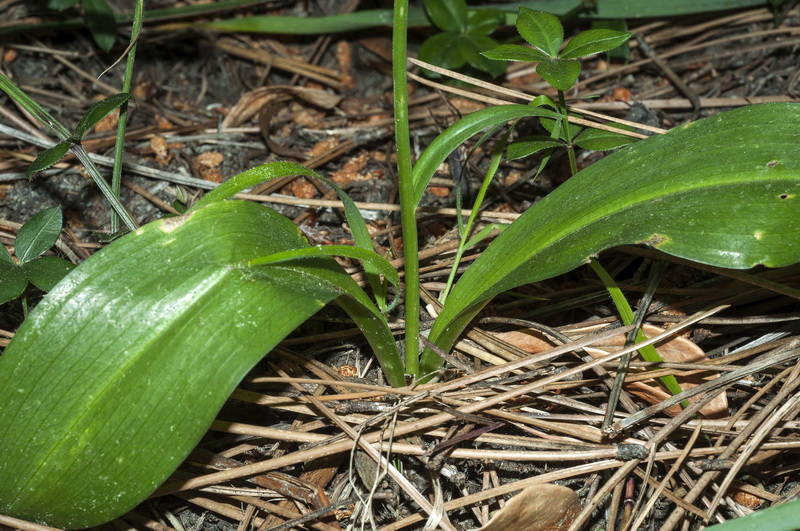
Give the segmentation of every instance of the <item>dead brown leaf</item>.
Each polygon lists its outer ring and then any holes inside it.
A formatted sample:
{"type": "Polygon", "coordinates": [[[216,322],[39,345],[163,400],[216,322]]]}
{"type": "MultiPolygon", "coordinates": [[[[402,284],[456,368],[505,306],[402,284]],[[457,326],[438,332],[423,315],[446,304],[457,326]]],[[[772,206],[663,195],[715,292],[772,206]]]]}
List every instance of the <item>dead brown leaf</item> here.
{"type": "MultiPolygon", "coordinates": [[[[678,336],[657,344],[656,350],[665,362],[688,364],[704,364],[710,362],[703,350],[687,338],[678,336]]],[[[496,337],[532,354],[539,353],[553,347],[554,343],[541,333],[530,330],[495,333],[496,337]]],[[[655,404],[672,396],[653,380],[626,382],[625,389],[650,404],[655,404]]],[[[726,395],[721,393],[699,411],[699,415],[705,418],[720,418],[728,415],[728,405],[726,395]]],[[[688,389],[718,377],[718,373],[710,371],[699,371],[693,374],[675,376],[682,390],[688,389]]],[[[619,350],[624,346],[624,338],[619,336],[593,348],[584,349],[597,359],[610,351],[619,350]]],[[[665,330],[645,323],[642,328],[646,336],[652,337],[661,333],[665,330]]],[[[677,405],[664,410],[667,415],[674,416],[681,412],[681,407],[677,405]]],[[[580,330],[582,334],[589,333],[597,329],[598,326],[580,330]]],[[[697,400],[697,396],[689,401],[697,400]]]]}
{"type": "Polygon", "coordinates": [[[572,489],[558,485],[550,484],[540,484],[527,487],[508,501],[503,508],[496,512],[489,522],[478,531],[559,531],[568,529],[581,511],[580,499],[572,489]]]}
{"type": "Polygon", "coordinates": [[[222,124],[223,128],[235,127],[240,125],[254,116],[267,104],[279,98],[298,99],[317,107],[328,109],[332,108],[339,103],[341,97],[323,90],[305,87],[280,85],[276,86],[261,87],[243,94],[237,104],[232,108],[222,124]]]}

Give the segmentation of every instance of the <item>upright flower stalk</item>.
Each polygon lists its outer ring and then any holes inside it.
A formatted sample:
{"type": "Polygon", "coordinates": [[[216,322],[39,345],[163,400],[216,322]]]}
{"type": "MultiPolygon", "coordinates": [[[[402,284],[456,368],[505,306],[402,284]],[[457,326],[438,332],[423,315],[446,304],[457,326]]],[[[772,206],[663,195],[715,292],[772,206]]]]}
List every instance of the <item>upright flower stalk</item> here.
{"type": "Polygon", "coordinates": [[[405,289],[405,373],[417,378],[419,365],[419,270],[415,196],[412,175],[411,150],[409,132],[407,76],[406,70],[407,58],[407,34],[408,0],[396,0],[394,5],[393,26],[393,71],[394,115],[396,139],[396,149],[404,255],[405,289]]]}

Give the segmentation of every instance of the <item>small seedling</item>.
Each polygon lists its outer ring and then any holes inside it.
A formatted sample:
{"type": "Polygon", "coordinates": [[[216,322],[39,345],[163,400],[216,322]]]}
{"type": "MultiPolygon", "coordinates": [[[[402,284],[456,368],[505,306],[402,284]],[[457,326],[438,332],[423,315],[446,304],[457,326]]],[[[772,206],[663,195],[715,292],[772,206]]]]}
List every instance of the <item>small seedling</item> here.
{"type": "Polygon", "coordinates": [[[60,233],[62,224],[62,215],[60,207],[56,206],[39,212],[19,229],[15,242],[15,252],[18,262],[15,261],[5,246],[0,246],[0,305],[22,296],[29,283],[46,292],[50,290],[76,266],[70,262],[57,256],[41,256],[56,243],[60,233]]]}
{"type": "Polygon", "coordinates": [[[577,59],[618,48],[631,37],[630,33],[607,29],[591,29],[578,34],[563,47],[564,29],[558,18],[550,14],[520,6],[516,26],[519,33],[530,45],[505,44],[481,53],[486,57],[496,60],[538,63],[535,71],[558,92],[558,103],[544,95],[533,101],[534,105],[547,105],[557,110],[562,115],[559,121],[541,119],[542,125],[550,132],[550,136],[531,136],[520,139],[509,146],[509,159],[521,158],[542,150],[548,150],[543,167],[553,149],[560,146],[567,147],[572,173],[577,173],[577,164],[574,153],[574,145],[593,150],[609,150],[631,143],[631,137],[593,129],[581,132],[582,128],[569,123],[570,114],[563,94],[574,86],[581,72],[581,64],[577,59]]]}

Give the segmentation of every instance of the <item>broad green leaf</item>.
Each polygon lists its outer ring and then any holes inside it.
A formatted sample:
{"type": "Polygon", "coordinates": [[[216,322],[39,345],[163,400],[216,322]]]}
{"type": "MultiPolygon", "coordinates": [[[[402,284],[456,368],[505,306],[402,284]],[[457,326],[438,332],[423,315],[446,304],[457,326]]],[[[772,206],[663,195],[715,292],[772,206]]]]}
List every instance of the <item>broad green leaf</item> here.
{"type": "Polygon", "coordinates": [[[53,256],[46,256],[34,259],[21,265],[21,267],[29,281],[35,286],[41,290],[47,292],[53,289],[58,282],[76,267],[74,264],[62,258],[53,256]]]}
{"type": "MultiPolygon", "coordinates": [[[[210,204],[224,200],[246,189],[276,178],[294,175],[309,177],[323,181],[335,191],[344,205],[345,215],[357,246],[368,251],[373,252],[371,236],[359,209],[348,195],[333,182],[314,171],[298,164],[289,162],[275,162],[253,168],[235,176],[208,193],[190,208],[189,212],[210,204]]],[[[383,308],[385,295],[382,284],[370,262],[366,262],[363,267],[368,276],[370,284],[379,303],[383,308]]]]}
{"type": "MultiPolygon", "coordinates": [[[[333,259],[315,258],[286,265],[248,266],[252,258],[309,246],[297,227],[288,219],[267,208],[248,202],[225,200],[185,215],[156,221],[122,237],[84,262],[55,287],[26,319],[0,360],[0,513],[70,529],[99,525],[128,511],[156,489],[196,445],[237,383],[273,346],[325,304],[347,292],[343,305],[361,325],[374,325],[367,338],[394,346],[392,335],[372,305],[359,304],[366,296],[333,259]]],[[[397,353],[393,381],[402,383],[403,377],[397,353]]]]}
{"type": "Polygon", "coordinates": [[[494,9],[483,9],[478,11],[474,11],[470,17],[468,23],[467,32],[472,36],[487,36],[495,30],[500,25],[505,23],[505,16],[501,11],[494,9]]]}
{"type": "Polygon", "coordinates": [[[574,59],[594,54],[611,50],[620,46],[629,40],[632,34],[608,29],[591,29],[578,34],[570,40],[559,57],[562,59],[574,59]]]}
{"type": "Polygon", "coordinates": [[[785,503],[761,509],[741,517],[729,520],[723,523],[704,528],[709,531],[760,531],[764,530],[775,531],[795,531],[800,528],[800,500],[796,499],[785,503]]]}
{"type": "Polygon", "coordinates": [[[501,75],[505,70],[506,65],[500,62],[491,60],[483,56],[480,52],[497,46],[497,42],[489,37],[483,36],[471,36],[467,35],[461,37],[456,41],[456,45],[460,53],[467,63],[478,70],[489,73],[495,76],[501,75]]]}
{"type": "MultiPolygon", "coordinates": [[[[800,262],[800,151],[796,150],[800,122],[800,105],[777,103],[744,107],[678,127],[668,133],[642,140],[587,167],[527,211],[489,246],[457,283],[429,336],[440,348],[447,350],[473,317],[495,294],[521,285],[550,278],[576,268],[604,249],[623,244],[642,243],[673,255],[714,266],[741,269],[762,264],[773,268],[800,262]]],[[[436,355],[426,351],[421,368],[425,374],[435,372],[440,364],[436,355]]]]}
{"type": "Polygon", "coordinates": [[[531,136],[521,137],[509,145],[507,149],[507,160],[511,161],[531,155],[545,149],[565,146],[564,141],[541,135],[533,135],[531,136]]]}
{"type": "Polygon", "coordinates": [[[62,225],[62,215],[60,205],[40,211],[20,228],[15,241],[15,253],[21,265],[42,254],[53,246],[58,238],[62,225]]]}
{"type": "Polygon", "coordinates": [[[419,54],[420,59],[431,64],[452,70],[460,68],[466,63],[466,59],[461,53],[457,45],[458,41],[463,38],[460,34],[446,33],[440,33],[425,40],[420,47],[419,54]]]}
{"type": "Polygon", "coordinates": [[[24,291],[28,281],[24,273],[20,267],[13,263],[10,264],[4,261],[0,261],[0,304],[3,304],[20,296],[24,291]]]}
{"type": "Polygon", "coordinates": [[[16,265],[16,264],[7,248],[3,245],[0,245],[0,262],[4,262],[9,264],[16,265]]]}
{"type": "Polygon", "coordinates": [[[106,52],[110,51],[113,46],[116,35],[116,26],[114,14],[106,0],[82,0],[82,5],[84,9],[84,16],[94,39],[98,46],[106,52]]]}
{"type": "Polygon", "coordinates": [[[557,57],[564,37],[563,28],[558,18],[551,14],[540,11],[535,11],[526,7],[520,6],[516,26],[519,33],[528,43],[537,48],[552,58],[557,57]]]}
{"type": "MultiPolygon", "coordinates": [[[[633,137],[605,130],[590,128],[586,128],[574,141],[575,144],[584,149],[596,151],[602,151],[615,149],[632,143],[638,140],[633,137]]],[[[607,124],[622,129],[633,131],[633,127],[617,124],[607,124]]]]}
{"type": "Polygon", "coordinates": [[[252,266],[259,265],[275,264],[324,256],[341,256],[358,259],[363,262],[369,262],[396,287],[400,288],[400,278],[398,272],[386,259],[374,252],[356,247],[340,245],[317,245],[312,247],[290,250],[252,259],[248,264],[252,266]]]}
{"type": "Polygon", "coordinates": [[[415,191],[414,204],[418,205],[427,186],[439,166],[453,151],[475,134],[492,127],[525,117],[545,117],[555,119],[559,118],[558,114],[549,110],[529,105],[503,105],[480,110],[465,117],[453,124],[438,136],[434,140],[425,150],[413,167],[412,177],[415,191]]]}
{"type": "Polygon", "coordinates": [[[131,95],[127,93],[120,93],[108,97],[91,105],[79,122],[75,129],[74,134],[76,141],[79,140],[98,123],[112,112],[130,99],[131,95]]]}
{"type": "Polygon", "coordinates": [[[577,81],[581,68],[580,64],[577,60],[571,59],[547,59],[539,63],[536,68],[536,72],[549,84],[558,90],[565,91],[569,90],[577,81]]]}
{"type": "Polygon", "coordinates": [[[47,169],[58,163],[69,151],[72,145],[72,143],[68,141],[62,141],[54,146],[39,153],[35,159],[31,164],[26,171],[26,176],[29,180],[33,178],[34,174],[47,169]]]}
{"type": "Polygon", "coordinates": [[[525,46],[513,44],[504,44],[492,49],[481,53],[489,59],[496,60],[536,62],[545,60],[549,57],[537,49],[525,46]]]}
{"type": "Polygon", "coordinates": [[[468,12],[465,0],[424,0],[425,9],[434,25],[446,32],[456,34],[465,32],[467,28],[468,18],[468,12]]]}

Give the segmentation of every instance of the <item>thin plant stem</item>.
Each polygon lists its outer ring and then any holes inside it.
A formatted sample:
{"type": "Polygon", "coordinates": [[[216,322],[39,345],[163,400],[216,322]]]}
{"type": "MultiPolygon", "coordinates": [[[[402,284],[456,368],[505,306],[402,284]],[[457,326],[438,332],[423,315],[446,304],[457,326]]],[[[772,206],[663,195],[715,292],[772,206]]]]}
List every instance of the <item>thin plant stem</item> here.
{"type": "Polygon", "coordinates": [[[445,287],[440,298],[441,303],[444,304],[453,284],[457,270],[463,254],[467,247],[475,220],[480,210],[489,185],[493,179],[498,169],[509,137],[513,130],[513,126],[506,131],[501,140],[496,146],[488,169],[481,186],[463,231],[450,273],[445,287]]]}
{"type": "MultiPolygon", "coordinates": [[[[120,197],[124,148],[125,130],[127,118],[128,103],[127,101],[119,108],[119,118],[116,136],[111,190],[115,197],[120,197]]],[[[132,84],[134,63],[138,39],[142,24],[143,16],[143,0],[136,0],[130,44],[127,52],[125,69],[122,88],[122,92],[130,93],[132,84]]],[[[112,211],[111,216],[111,233],[113,234],[119,231],[120,219],[116,213],[112,211]]]]}
{"type": "Polygon", "coordinates": [[[570,165],[571,175],[575,175],[578,171],[574,147],[570,133],[569,114],[568,108],[565,102],[564,93],[562,90],[558,90],[559,108],[563,115],[562,126],[564,130],[564,138],[566,141],[566,146],[570,165]]]}
{"type": "MultiPolygon", "coordinates": [[[[592,259],[589,263],[590,266],[604,284],[619,314],[624,325],[628,326],[633,323],[635,318],[634,313],[618,285],[603,267],[596,259],[592,259]]],[[[651,362],[664,362],[653,345],[646,345],[638,350],[644,360],[651,362]]],[[[672,395],[676,395],[682,392],[681,388],[673,375],[668,375],[659,378],[672,395]]],[[[635,342],[642,342],[648,339],[641,330],[641,328],[637,328],[635,342]]]]}
{"type": "Polygon", "coordinates": [[[419,369],[419,328],[420,312],[418,243],[414,186],[412,179],[411,151],[409,130],[407,76],[406,70],[407,44],[408,0],[396,0],[394,4],[392,61],[393,65],[394,116],[395,125],[396,147],[404,256],[405,286],[405,373],[416,378],[419,369]]]}

